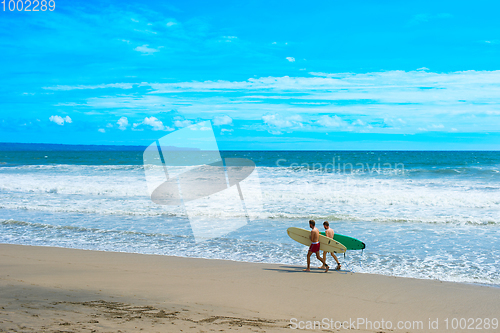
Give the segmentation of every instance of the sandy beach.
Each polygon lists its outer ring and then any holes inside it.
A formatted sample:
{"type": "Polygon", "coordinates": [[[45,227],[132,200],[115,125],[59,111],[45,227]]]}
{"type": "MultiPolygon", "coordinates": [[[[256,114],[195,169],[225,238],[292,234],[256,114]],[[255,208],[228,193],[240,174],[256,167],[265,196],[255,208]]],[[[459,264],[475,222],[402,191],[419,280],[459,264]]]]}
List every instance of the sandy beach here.
{"type": "Polygon", "coordinates": [[[305,274],[302,267],[123,253],[119,253],[1,244],[0,252],[0,332],[225,332],[229,331],[258,332],[288,331],[295,328],[308,328],[317,320],[315,331],[404,332],[453,331],[452,322],[457,324],[461,318],[474,320],[474,326],[486,319],[499,318],[500,288],[454,283],[332,271],[325,274],[318,269],[305,274]],[[386,329],[390,321],[393,329],[386,329]]]}

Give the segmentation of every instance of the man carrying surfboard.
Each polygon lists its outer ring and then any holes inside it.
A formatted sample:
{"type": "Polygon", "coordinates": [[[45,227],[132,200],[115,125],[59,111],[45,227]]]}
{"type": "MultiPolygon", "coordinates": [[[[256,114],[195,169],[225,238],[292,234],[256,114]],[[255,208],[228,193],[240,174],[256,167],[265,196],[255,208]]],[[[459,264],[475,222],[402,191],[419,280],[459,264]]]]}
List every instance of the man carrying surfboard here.
{"type": "Polygon", "coordinates": [[[329,267],[326,263],[326,261],[321,258],[319,254],[320,249],[319,236],[319,231],[315,226],[315,221],[313,220],[309,220],[309,225],[312,230],[311,229],[310,241],[311,239],[311,244],[308,251],[307,258],[307,268],[302,271],[310,271],[310,259],[312,254],[315,253],[318,260],[322,262],[323,264],[322,268],[325,268],[325,272],[328,272],[329,268],[329,267]]]}
{"type": "MultiPolygon", "coordinates": [[[[325,236],[329,238],[334,238],[334,230],[329,227],[329,223],[330,222],[326,221],[323,224],[323,225],[325,229],[325,236]]],[[[332,257],[333,257],[337,264],[336,270],[340,270],[341,266],[341,265],[338,259],[334,253],[332,251],[331,253],[332,257]]],[[[326,259],[327,253],[326,251],[323,251],[323,259],[324,263],[326,263],[326,259]]],[[[323,269],[326,267],[324,266],[322,266],[320,267],[317,268],[323,269]]]]}

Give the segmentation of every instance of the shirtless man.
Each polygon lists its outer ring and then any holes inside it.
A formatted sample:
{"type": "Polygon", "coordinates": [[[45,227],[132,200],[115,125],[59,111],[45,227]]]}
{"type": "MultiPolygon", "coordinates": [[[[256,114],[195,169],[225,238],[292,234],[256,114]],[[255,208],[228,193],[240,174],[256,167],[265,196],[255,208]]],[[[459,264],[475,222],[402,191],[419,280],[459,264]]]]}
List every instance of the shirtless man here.
{"type": "MultiPolygon", "coordinates": [[[[329,229],[329,224],[326,220],[323,224],[325,231],[326,237],[332,238],[333,240],[334,236],[334,230],[330,228],[329,229]]],[[[333,257],[337,264],[336,270],[340,270],[341,266],[338,259],[334,253],[331,253],[332,257],[333,257]]],[[[326,258],[327,254],[324,250],[323,252],[323,260],[326,264],[326,258]]],[[[324,266],[322,266],[320,267],[317,268],[323,269],[326,267],[324,266]]]]}
{"type": "Polygon", "coordinates": [[[303,270],[309,272],[310,270],[310,259],[312,254],[315,253],[318,260],[322,262],[323,264],[322,268],[325,268],[325,272],[328,272],[329,268],[329,267],[324,260],[320,257],[319,252],[320,248],[319,237],[319,231],[315,226],[315,221],[310,219],[309,224],[309,225],[312,230],[311,232],[310,239],[312,243],[308,251],[307,258],[307,268],[303,270]]]}

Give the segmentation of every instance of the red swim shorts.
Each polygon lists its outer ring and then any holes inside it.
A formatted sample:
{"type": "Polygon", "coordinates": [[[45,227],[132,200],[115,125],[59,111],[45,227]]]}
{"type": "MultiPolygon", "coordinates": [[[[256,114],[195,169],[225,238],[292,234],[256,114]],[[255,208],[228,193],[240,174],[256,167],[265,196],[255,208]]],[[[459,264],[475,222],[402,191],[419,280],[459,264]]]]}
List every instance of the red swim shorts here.
{"type": "Polygon", "coordinates": [[[316,244],[311,244],[309,250],[309,251],[314,253],[319,251],[320,249],[320,244],[319,242],[316,244]]]}

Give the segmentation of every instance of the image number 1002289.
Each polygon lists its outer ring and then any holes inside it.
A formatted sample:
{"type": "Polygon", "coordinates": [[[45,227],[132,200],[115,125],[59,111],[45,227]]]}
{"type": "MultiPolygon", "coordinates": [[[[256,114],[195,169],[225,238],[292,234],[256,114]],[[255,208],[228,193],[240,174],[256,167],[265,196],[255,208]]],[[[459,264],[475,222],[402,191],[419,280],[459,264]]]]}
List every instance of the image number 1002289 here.
{"type": "Polygon", "coordinates": [[[34,1],[28,0],[1,0],[2,11],[19,12],[36,12],[43,11],[41,12],[50,11],[54,11],[56,7],[56,4],[54,0],[32,0],[34,1]]]}

